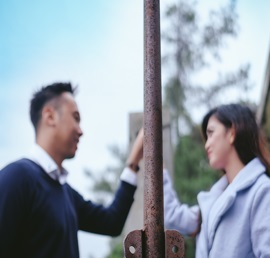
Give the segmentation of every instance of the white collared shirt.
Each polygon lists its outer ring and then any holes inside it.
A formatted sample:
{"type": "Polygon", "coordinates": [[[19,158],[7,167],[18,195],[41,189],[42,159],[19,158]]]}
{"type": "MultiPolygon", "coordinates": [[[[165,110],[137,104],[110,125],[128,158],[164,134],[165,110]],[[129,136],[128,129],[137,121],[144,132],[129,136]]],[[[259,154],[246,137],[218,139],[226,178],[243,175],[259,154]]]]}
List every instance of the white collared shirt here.
{"type": "MultiPolygon", "coordinates": [[[[30,154],[26,157],[31,160],[43,168],[46,173],[52,178],[57,181],[62,185],[66,183],[68,173],[66,169],[63,168],[60,170],[55,162],[44,149],[37,144],[35,144],[32,148],[30,154]]],[[[123,171],[120,177],[121,180],[126,182],[132,185],[137,186],[137,175],[130,168],[126,167],[123,171]]]]}
{"type": "Polygon", "coordinates": [[[61,169],[60,170],[56,163],[49,155],[44,149],[37,144],[35,144],[32,148],[30,154],[26,157],[31,160],[43,168],[46,173],[52,178],[57,181],[62,185],[66,183],[67,176],[68,174],[67,170],[63,168],[61,169]]]}

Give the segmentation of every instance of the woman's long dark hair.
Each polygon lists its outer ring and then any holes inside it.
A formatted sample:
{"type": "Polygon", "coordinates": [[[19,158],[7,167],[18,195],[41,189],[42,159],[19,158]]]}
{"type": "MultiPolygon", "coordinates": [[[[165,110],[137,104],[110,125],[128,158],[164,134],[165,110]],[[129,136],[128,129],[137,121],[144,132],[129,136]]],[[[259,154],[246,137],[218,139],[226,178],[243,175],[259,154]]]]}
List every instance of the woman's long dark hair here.
{"type": "Polygon", "coordinates": [[[227,128],[234,127],[235,131],[235,136],[234,145],[240,159],[243,163],[245,165],[253,159],[253,158],[258,157],[261,161],[267,168],[267,174],[270,175],[270,157],[269,152],[267,148],[266,142],[258,125],[254,114],[249,107],[238,104],[230,104],[228,105],[222,105],[211,110],[204,116],[202,124],[202,133],[205,140],[207,140],[207,134],[206,132],[209,119],[213,115],[227,128]]]}

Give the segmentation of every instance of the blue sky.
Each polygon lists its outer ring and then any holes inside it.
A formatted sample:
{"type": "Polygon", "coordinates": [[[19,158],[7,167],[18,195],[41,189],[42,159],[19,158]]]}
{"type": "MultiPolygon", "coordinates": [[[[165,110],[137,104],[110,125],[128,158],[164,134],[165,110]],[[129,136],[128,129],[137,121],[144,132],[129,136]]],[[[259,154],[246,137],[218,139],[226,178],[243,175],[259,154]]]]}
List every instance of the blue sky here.
{"type": "MultiPolygon", "coordinates": [[[[91,45],[94,47],[98,46],[99,36],[99,31],[96,24],[92,23],[88,16],[92,16],[95,21],[98,13],[104,12],[105,16],[108,14],[101,1],[93,1],[92,6],[83,1],[79,4],[71,1],[6,1],[1,3],[0,17],[1,27],[1,52],[3,59],[1,63],[1,78],[7,78],[11,76],[12,71],[16,70],[20,71],[29,68],[41,53],[51,45],[55,47],[51,50],[60,50],[59,44],[62,43],[62,51],[70,49],[76,44],[76,41],[81,41],[83,46],[86,41],[89,43],[89,34],[96,36],[91,45]]],[[[103,21],[99,19],[99,27],[105,26],[103,21]]]]}
{"type": "MultiPolygon", "coordinates": [[[[98,172],[113,162],[108,150],[109,145],[116,144],[126,148],[128,143],[128,113],[143,111],[143,1],[116,0],[112,1],[104,0],[57,0],[35,1],[5,0],[0,2],[0,142],[0,168],[9,162],[21,157],[27,152],[34,140],[34,135],[28,114],[29,100],[33,92],[41,86],[56,81],[70,81],[79,87],[77,98],[82,118],[82,128],[84,132],[76,157],[72,160],[66,161],[65,166],[70,172],[69,180],[73,187],[78,190],[86,197],[91,197],[88,188],[88,183],[85,179],[82,171],[86,166],[98,172]]],[[[223,52],[223,62],[220,68],[231,70],[242,63],[251,62],[251,79],[255,86],[251,96],[255,102],[259,103],[270,44],[270,24],[269,19],[270,1],[266,0],[253,1],[249,0],[238,0],[238,8],[240,29],[238,37],[229,41],[223,52]]],[[[104,246],[109,238],[80,234],[80,243],[82,258],[92,251],[95,258],[101,258],[107,250],[104,246]],[[99,242],[101,247],[97,248],[99,242]]],[[[202,15],[207,8],[227,1],[199,1],[202,15]]],[[[166,3],[174,0],[162,0],[161,12],[166,3]]],[[[167,77],[164,71],[163,78],[167,77]]]]}
{"type": "MultiPolygon", "coordinates": [[[[28,103],[32,92],[41,86],[58,80],[70,81],[79,86],[78,100],[82,106],[82,117],[83,123],[93,119],[93,124],[101,123],[103,135],[109,135],[110,122],[117,125],[116,119],[105,122],[98,119],[113,111],[109,106],[114,105],[118,110],[114,111],[124,124],[127,117],[125,109],[126,103],[131,101],[127,98],[129,92],[133,97],[133,109],[136,110],[136,99],[140,99],[139,110],[142,106],[142,37],[140,33],[142,29],[142,19],[138,20],[142,13],[141,5],[119,0],[110,4],[104,1],[44,1],[35,4],[30,1],[9,1],[1,2],[0,25],[1,38],[0,49],[0,102],[2,107],[0,111],[1,118],[9,118],[10,131],[14,131],[21,117],[28,123],[28,103]],[[137,98],[135,89],[139,87],[141,97],[137,98]],[[122,101],[121,94],[126,97],[122,101]]],[[[0,143],[10,143],[10,138],[6,137],[0,143]]],[[[92,136],[98,129],[89,129],[92,136]]],[[[33,133],[30,125],[26,129],[33,133]]],[[[96,144],[98,148],[100,139],[96,144]]]]}

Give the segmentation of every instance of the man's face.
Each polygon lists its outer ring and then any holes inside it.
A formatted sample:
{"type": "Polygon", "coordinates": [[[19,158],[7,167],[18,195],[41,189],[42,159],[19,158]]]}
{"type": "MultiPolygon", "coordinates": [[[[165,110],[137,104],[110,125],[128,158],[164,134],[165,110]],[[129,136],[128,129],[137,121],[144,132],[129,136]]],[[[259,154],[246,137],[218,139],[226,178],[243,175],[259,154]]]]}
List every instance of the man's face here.
{"type": "Polygon", "coordinates": [[[80,114],[76,103],[72,94],[66,92],[62,94],[58,100],[57,106],[55,111],[54,138],[53,147],[56,153],[56,155],[60,156],[62,160],[72,158],[74,157],[76,152],[78,143],[79,143],[79,139],[82,135],[82,131],[80,127],[80,114]]]}

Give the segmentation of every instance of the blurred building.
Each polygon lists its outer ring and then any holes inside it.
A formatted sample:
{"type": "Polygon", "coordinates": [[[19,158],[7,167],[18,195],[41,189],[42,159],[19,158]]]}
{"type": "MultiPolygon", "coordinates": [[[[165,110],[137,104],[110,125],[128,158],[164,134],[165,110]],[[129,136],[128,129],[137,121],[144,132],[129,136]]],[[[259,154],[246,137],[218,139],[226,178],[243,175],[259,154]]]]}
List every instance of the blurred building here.
{"type": "Polygon", "coordinates": [[[270,50],[269,52],[268,59],[266,67],[264,82],[262,90],[261,98],[258,109],[257,114],[257,119],[265,134],[268,142],[270,145],[270,92],[270,50]]]}
{"type": "MultiPolygon", "coordinates": [[[[140,168],[138,179],[138,186],[134,198],[135,200],[133,204],[125,225],[124,232],[123,232],[125,236],[130,232],[134,230],[139,230],[143,229],[144,225],[144,166],[143,161],[139,164],[140,168]]],[[[173,168],[173,149],[171,141],[170,115],[168,110],[163,110],[162,116],[163,130],[163,161],[166,167],[173,177],[172,173],[174,169],[173,168]]],[[[130,149],[139,131],[143,125],[143,113],[130,113],[129,118],[129,144],[130,149]]]]}

